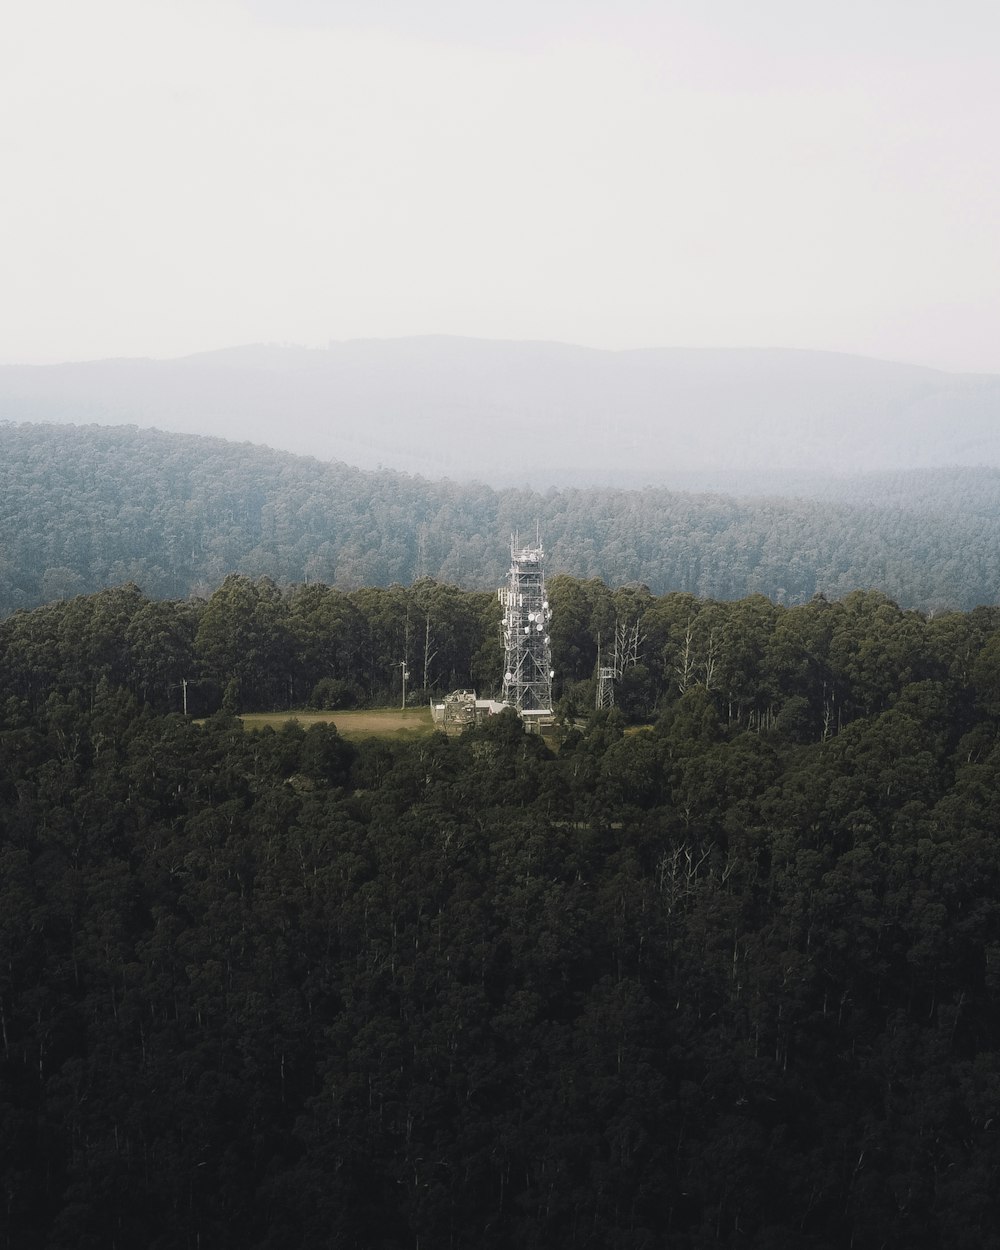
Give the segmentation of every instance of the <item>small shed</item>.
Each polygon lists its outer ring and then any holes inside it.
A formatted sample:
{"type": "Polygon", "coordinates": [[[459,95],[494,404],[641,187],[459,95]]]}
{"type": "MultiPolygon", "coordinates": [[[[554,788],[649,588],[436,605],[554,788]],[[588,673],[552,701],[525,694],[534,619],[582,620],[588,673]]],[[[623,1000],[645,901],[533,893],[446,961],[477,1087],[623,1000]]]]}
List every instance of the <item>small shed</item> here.
{"type": "Polygon", "coordinates": [[[503,710],[505,705],[496,701],[478,698],[473,690],[456,690],[447,695],[441,703],[431,703],[432,716],[435,725],[446,731],[457,731],[469,725],[474,725],[503,710]]]}

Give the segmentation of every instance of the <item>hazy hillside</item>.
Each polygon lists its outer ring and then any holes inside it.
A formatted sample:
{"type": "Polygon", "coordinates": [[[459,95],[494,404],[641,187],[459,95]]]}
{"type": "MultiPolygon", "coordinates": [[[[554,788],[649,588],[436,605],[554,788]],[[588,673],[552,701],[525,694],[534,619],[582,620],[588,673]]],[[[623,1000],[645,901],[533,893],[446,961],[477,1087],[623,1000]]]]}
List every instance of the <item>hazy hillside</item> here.
{"type": "Polygon", "coordinates": [[[719,599],[735,599],[757,591],[787,604],[806,601],[819,590],[834,598],[857,588],[882,590],[906,608],[968,608],[1000,599],[1000,470],[938,470],[843,480],[840,499],[741,498],[660,489],[577,488],[544,492],[427,480],[387,471],[371,472],[255,446],[126,427],[0,424],[0,613],[133,580],[155,598],[210,592],[230,571],[269,576],[281,582],[319,581],[341,587],[384,586],[426,576],[480,590],[495,587],[506,571],[508,534],[540,522],[550,569],[617,585],[642,581],[656,594],[677,590],[719,599]]]}
{"type": "Polygon", "coordinates": [[[962,375],[840,354],[781,350],[647,350],[614,352],[550,343],[423,337],[334,343],[326,350],[256,345],[173,360],[118,360],[0,369],[0,419],[136,425],[250,441],[370,468],[384,466],[436,477],[479,478],[495,485],[683,484],[680,474],[696,474],[695,484],[717,486],[719,475],[757,471],[781,475],[1000,463],[1000,378],[992,375],[962,375]]]}

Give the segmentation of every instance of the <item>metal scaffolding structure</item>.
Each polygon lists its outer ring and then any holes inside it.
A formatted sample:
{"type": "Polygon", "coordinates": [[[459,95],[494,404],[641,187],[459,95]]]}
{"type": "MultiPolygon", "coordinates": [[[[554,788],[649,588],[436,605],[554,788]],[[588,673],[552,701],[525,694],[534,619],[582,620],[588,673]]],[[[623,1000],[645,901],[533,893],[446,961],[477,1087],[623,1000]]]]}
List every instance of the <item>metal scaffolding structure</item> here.
{"type": "Polygon", "coordinates": [[[600,636],[598,640],[597,683],[595,705],[598,710],[610,710],[614,705],[614,682],[618,675],[618,663],[617,646],[613,655],[613,663],[609,665],[601,656],[600,636]]]}
{"type": "Polygon", "coordinates": [[[595,705],[598,710],[608,710],[615,706],[615,682],[630,668],[639,664],[640,648],[645,639],[640,635],[640,624],[638,619],[630,624],[619,619],[616,623],[614,645],[610,663],[602,653],[600,634],[598,639],[597,681],[595,705]]]}
{"type": "Polygon", "coordinates": [[[502,627],[505,650],[505,666],[501,701],[534,718],[552,717],[552,677],[549,625],[551,614],[544,584],[543,561],[544,552],[539,538],[533,545],[520,546],[516,533],[511,540],[511,564],[506,585],[497,592],[504,610],[502,627]]]}

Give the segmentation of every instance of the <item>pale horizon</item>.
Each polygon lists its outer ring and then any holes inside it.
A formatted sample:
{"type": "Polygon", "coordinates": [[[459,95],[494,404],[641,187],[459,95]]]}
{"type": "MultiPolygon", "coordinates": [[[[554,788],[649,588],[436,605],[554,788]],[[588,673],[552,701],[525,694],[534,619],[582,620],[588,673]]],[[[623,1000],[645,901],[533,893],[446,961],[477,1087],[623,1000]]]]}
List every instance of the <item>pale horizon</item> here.
{"type": "Polygon", "coordinates": [[[514,0],[501,13],[444,0],[415,9],[396,0],[130,0],[42,0],[8,14],[0,60],[0,139],[6,182],[0,202],[0,364],[41,364],[113,358],[171,358],[258,342],[323,347],[330,341],[434,335],[571,344],[605,350],[770,348],[838,352],[956,372],[1000,373],[1000,169],[993,158],[1000,101],[994,58],[1000,13],[984,0],[960,0],[948,10],[891,0],[874,7],[856,0],[825,12],[784,0],[657,3],[626,0],[613,11],[599,4],[514,0]]]}

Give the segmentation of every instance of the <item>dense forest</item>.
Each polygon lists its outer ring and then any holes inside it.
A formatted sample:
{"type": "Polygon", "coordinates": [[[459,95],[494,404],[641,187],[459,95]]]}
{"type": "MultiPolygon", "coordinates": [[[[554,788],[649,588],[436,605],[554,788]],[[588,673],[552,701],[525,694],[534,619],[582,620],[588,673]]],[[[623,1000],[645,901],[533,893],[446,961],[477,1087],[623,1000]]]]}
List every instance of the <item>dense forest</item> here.
{"type": "Polygon", "coordinates": [[[941,470],[813,483],[814,498],[738,497],[667,490],[573,489],[539,492],[421,479],[387,471],[369,472],[243,444],[129,428],[0,424],[0,614],[132,581],[157,599],[207,595],[232,571],[269,576],[281,585],[314,580],[348,590],[427,578],[483,589],[496,587],[506,571],[506,537],[520,526],[540,524],[550,569],[617,585],[641,580],[655,595],[674,590],[726,601],[757,592],[784,604],[806,603],[817,591],[835,599],[858,587],[880,590],[902,605],[929,611],[970,608],[1000,598],[1000,470],[941,470]]]}
{"type": "Polygon", "coordinates": [[[923,616],[871,592],[784,608],[758,596],[729,604],[553,577],[553,645],[565,703],[556,740],[527,736],[509,712],[457,737],[347,742],[331,726],[245,732],[231,709],[318,689],[334,698],[377,696],[403,638],[435,655],[431,685],[488,670],[496,638],[493,598],[434,584],[345,591],[232,577],[203,601],[156,602],[131,585],[12,616],[0,625],[0,1244],[13,1250],[382,1247],[610,1248],[989,1247],[1000,1245],[1000,783],[1000,611],[923,616]],[[638,623],[639,651],[620,682],[621,711],[585,714],[597,638],[638,623]],[[209,683],[220,710],[199,724],[170,711],[184,673],[209,683]],[[457,625],[448,638],[433,611],[439,596],[457,625]],[[628,716],[655,715],[653,727],[627,730],[628,716]]]}

